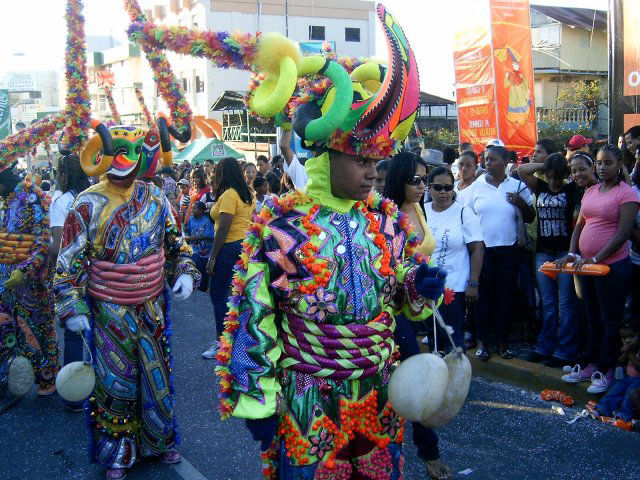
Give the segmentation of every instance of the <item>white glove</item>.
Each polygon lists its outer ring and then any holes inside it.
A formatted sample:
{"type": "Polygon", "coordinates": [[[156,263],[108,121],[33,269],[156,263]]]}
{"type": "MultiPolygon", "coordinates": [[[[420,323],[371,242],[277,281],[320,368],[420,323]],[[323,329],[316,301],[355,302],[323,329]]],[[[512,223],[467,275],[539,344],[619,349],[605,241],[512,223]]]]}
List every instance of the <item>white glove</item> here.
{"type": "Polygon", "coordinates": [[[177,279],[172,289],[176,299],[183,300],[189,297],[193,290],[193,279],[190,275],[186,274],[181,274],[177,279]]]}
{"type": "Polygon", "coordinates": [[[76,315],[67,319],[65,324],[66,328],[73,332],[80,332],[84,330],[90,330],[90,326],[88,318],[86,315],[76,315]]]}

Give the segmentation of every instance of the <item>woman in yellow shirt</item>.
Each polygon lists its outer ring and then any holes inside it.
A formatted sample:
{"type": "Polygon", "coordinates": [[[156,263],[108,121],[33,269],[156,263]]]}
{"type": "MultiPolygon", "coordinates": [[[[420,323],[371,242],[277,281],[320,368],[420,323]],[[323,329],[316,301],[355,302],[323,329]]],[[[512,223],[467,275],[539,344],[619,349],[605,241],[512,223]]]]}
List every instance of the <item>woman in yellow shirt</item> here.
{"type": "MultiPolygon", "coordinates": [[[[245,237],[255,208],[255,199],[244,178],[241,167],[234,158],[226,157],[216,167],[217,188],[215,193],[216,201],[209,213],[215,224],[215,233],[213,247],[207,265],[207,272],[210,276],[209,293],[214,310],[216,326],[216,339],[222,334],[224,329],[223,323],[227,308],[227,302],[230,292],[234,266],[240,256],[242,241],[245,237]]],[[[202,354],[203,358],[214,358],[217,348],[217,342],[202,354]]]]}
{"type": "MultiPolygon", "coordinates": [[[[424,195],[427,184],[427,164],[420,156],[409,152],[402,152],[392,157],[387,171],[384,195],[395,202],[401,211],[407,215],[421,242],[417,250],[421,254],[431,256],[435,247],[435,240],[428,227],[424,207],[424,195]]],[[[447,479],[452,478],[451,468],[441,461],[438,446],[438,438],[435,432],[417,422],[412,422],[413,432],[413,441],[417,448],[419,457],[425,462],[430,478],[447,479]]],[[[413,322],[402,315],[397,315],[394,338],[403,360],[421,352],[417,340],[417,332],[413,322]]]]}

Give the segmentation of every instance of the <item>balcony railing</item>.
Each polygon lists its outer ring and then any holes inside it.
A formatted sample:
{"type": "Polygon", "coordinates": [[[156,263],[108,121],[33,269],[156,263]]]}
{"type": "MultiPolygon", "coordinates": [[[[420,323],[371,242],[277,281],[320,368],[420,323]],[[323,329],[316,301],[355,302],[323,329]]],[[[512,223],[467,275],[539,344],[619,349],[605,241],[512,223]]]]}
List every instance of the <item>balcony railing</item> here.
{"type": "Polygon", "coordinates": [[[590,117],[590,113],[587,109],[579,107],[573,108],[556,108],[536,107],[536,117],[537,121],[547,121],[553,118],[560,119],[562,122],[586,126],[590,125],[591,121],[590,117]]]}

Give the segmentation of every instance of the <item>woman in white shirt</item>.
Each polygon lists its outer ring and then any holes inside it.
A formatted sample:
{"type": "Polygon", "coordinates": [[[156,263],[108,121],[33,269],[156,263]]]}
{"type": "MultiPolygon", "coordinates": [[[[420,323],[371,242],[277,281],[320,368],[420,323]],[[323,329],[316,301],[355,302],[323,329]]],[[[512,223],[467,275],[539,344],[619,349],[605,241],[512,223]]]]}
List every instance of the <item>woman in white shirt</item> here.
{"type": "Polygon", "coordinates": [[[495,334],[500,355],[505,359],[513,358],[514,354],[508,349],[508,336],[520,258],[518,243],[518,217],[521,216],[524,222],[529,223],[536,217],[532,206],[533,200],[531,193],[523,182],[506,176],[505,169],[510,156],[509,150],[501,146],[490,146],[485,153],[486,172],[471,185],[465,203],[478,216],[485,245],[483,264],[480,280],[477,308],[476,328],[478,339],[478,349],[475,354],[481,361],[487,361],[490,357],[488,342],[491,333],[495,334]]]}
{"type": "Polygon", "coordinates": [[[457,161],[458,171],[458,179],[454,184],[454,191],[456,195],[455,200],[463,204],[464,204],[467,196],[470,190],[469,188],[476,179],[476,175],[478,163],[478,157],[474,151],[469,150],[463,152],[459,157],[457,161]]]}
{"type": "MultiPolygon", "coordinates": [[[[50,208],[49,215],[52,243],[49,250],[50,262],[52,266],[56,265],[64,224],[70,207],[78,194],[90,186],[90,181],[80,166],[79,157],[75,155],[64,155],[59,160],[56,178],[56,182],[62,194],[56,197],[50,208]]],[[[64,365],[77,361],[81,361],[83,357],[83,347],[82,340],[80,335],[65,328],[64,333],[64,365]]],[[[73,411],[83,411],[82,402],[75,403],[63,401],[66,407],[73,411]]]]}
{"type": "Polygon", "coordinates": [[[478,289],[483,260],[484,245],[480,225],[476,215],[471,209],[456,201],[453,175],[446,167],[438,167],[430,173],[428,183],[432,201],[426,204],[426,215],[429,221],[429,227],[435,239],[435,248],[431,257],[432,263],[436,266],[445,269],[448,273],[446,286],[455,292],[453,300],[449,305],[443,304],[440,310],[446,323],[453,328],[453,339],[457,346],[464,348],[463,331],[465,312],[465,304],[475,302],[478,297],[478,289]]]}

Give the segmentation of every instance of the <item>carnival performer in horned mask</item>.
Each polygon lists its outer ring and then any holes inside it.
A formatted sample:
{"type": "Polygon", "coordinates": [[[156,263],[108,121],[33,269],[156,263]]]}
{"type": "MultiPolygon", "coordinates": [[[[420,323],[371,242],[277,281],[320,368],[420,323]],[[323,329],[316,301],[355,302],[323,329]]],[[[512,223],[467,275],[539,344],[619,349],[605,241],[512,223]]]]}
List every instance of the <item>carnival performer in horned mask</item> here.
{"type": "Polygon", "coordinates": [[[251,227],[236,269],[225,328],[218,353],[222,415],[244,418],[254,438],[262,443],[264,477],[274,479],[400,479],[402,468],[403,420],[393,411],[386,395],[394,347],[395,314],[401,312],[415,321],[430,316],[427,299],[437,300],[444,290],[444,271],[429,266],[414,252],[418,242],[407,221],[392,202],[371,192],[376,178],[375,162],[396,152],[412,126],[419,99],[418,75],[415,58],[398,24],[382,5],[377,11],[386,33],[391,54],[388,66],[373,62],[343,64],[332,58],[317,56],[299,58],[296,45],[270,33],[258,45],[258,56],[277,51],[280,77],[268,77],[255,91],[249,105],[257,107],[286,82],[285,75],[312,76],[302,81],[293,101],[285,100],[293,129],[316,155],[305,164],[309,180],[306,189],[275,200],[273,208],[264,207],[251,227]],[[289,55],[291,71],[282,59],[289,55]]]}
{"type": "Polygon", "coordinates": [[[55,378],[58,368],[58,354],[56,333],[53,321],[49,273],[48,252],[50,240],[49,221],[49,199],[40,188],[32,184],[28,176],[22,182],[10,166],[5,166],[0,173],[0,411],[17,401],[6,389],[6,376],[10,360],[16,353],[30,359],[34,371],[39,395],[48,395],[55,392],[55,378]]]}
{"type": "Polygon", "coordinates": [[[164,463],[180,462],[180,455],[174,448],[177,438],[173,390],[169,285],[178,299],[187,298],[201,277],[192,261],[190,248],[182,241],[167,199],[161,190],[151,183],[135,180],[140,170],[156,164],[160,155],[164,164],[171,164],[170,134],[187,142],[191,134],[188,128],[181,133],[160,118],[157,131],[124,126],[107,127],[94,123],[97,133],[82,150],[81,164],[88,176],[107,174],[105,178],[76,197],[65,222],[54,282],[57,319],[73,331],[90,330],[96,380],[95,389],[89,400],[93,460],[106,466],[106,479],[122,479],[139,456],[159,456],[164,463]]]}

